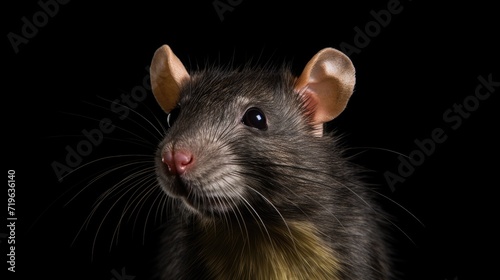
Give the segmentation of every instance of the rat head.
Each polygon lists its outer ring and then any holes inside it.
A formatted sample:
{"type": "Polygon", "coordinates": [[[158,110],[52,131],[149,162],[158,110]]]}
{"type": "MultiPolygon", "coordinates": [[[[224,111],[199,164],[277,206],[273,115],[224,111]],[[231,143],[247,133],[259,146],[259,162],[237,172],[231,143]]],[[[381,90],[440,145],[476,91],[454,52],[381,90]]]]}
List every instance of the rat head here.
{"type": "Polygon", "coordinates": [[[190,74],[168,46],[164,45],[155,52],[151,67],[151,80],[153,93],[160,106],[168,115],[168,131],[157,152],[156,169],[160,185],[171,198],[183,200],[182,204],[195,213],[212,217],[221,213],[263,210],[268,209],[281,211],[293,201],[299,200],[302,193],[312,191],[302,185],[311,185],[305,181],[301,184],[301,172],[312,172],[320,159],[329,148],[323,138],[323,124],[337,117],[344,109],[354,87],[354,68],[350,60],[339,51],[329,48],[321,50],[307,64],[299,77],[295,77],[286,69],[277,69],[245,67],[241,69],[209,69],[190,74]]]}

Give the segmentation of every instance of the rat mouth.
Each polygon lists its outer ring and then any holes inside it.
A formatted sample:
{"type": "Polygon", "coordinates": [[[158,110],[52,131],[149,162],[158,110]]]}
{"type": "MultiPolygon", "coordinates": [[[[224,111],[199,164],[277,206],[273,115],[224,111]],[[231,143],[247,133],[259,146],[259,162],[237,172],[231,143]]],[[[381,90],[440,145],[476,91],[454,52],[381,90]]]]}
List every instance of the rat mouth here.
{"type": "Polygon", "coordinates": [[[193,211],[199,213],[213,215],[219,213],[233,212],[238,206],[241,200],[241,196],[233,187],[216,184],[204,184],[202,185],[187,181],[180,178],[176,177],[170,186],[168,192],[170,195],[181,199],[186,206],[193,211]]]}
{"type": "Polygon", "coordinates": [[[219,169],[220,170],[213,170],[209,173],[191,172],[187,172],[183,174],[172,174],[168,171],[167,166],[158,159],[157,172],[159,185],[167,195],[175,199],[181,200],[188,210],[196,213],[206,215],[223,214],[236,211],[244,202],[245,198],[245,189],[242,183],[238,177],[219,169]]]}

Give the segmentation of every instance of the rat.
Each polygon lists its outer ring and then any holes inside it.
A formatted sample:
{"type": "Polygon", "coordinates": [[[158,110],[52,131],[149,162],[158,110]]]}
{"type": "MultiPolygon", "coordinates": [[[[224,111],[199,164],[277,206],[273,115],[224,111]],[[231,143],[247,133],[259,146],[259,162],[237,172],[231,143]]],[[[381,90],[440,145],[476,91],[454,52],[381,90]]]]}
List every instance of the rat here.
{"type": "Polygon", "coordinates": [[[150,70],[152,91],[159,105],[167,114],[168,129],[155,154],[155,166],[158,185],[169,198],[168,215],[158,254],[159,279],[387,279],[391,278],[390,251],[385,231],[386,221],[383,210],[363,180],[360,167],[349,161],[336,133],[325,131],[324,124],[333,120],[344,110],[355,86],[355,69],[350,59],[343,53],[333,48],[322,49],[312,57],[298,76],[293,75],[290,67],[248,66],[234,68],[218,66],[189,72],[168,45],[163,45],[154,54],[150,70]]]}

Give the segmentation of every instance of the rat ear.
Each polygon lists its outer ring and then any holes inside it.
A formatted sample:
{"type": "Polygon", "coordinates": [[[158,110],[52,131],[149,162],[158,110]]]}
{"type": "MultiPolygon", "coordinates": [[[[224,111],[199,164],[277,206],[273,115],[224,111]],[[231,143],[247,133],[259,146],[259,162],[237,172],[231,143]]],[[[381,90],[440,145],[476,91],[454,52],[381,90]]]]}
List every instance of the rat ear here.
{"type": "Polygon", "coordinates": [[[311,114],[312,121],[312,125],[318,126],[335,118],[344,110],[349,99],[352,94],[355,83],[355,69],[350,59],[344,53],[332,48],[325,48],[320,51],[308,62],[303,71],[296,81],[294,87],[295,91],[301,95],[305,102],[307,111],[311,114]]]}
{"type": "Polygon", "coordinates": [[[173,52],[168,45],[164,45],[156,50],[153,57],[150,72],[152,91],[157,101],[163,110],[168,113],[176,106],[179,99],[180,90],[182,83],[189,79],[190,77],[183,64],[173,52]]]}

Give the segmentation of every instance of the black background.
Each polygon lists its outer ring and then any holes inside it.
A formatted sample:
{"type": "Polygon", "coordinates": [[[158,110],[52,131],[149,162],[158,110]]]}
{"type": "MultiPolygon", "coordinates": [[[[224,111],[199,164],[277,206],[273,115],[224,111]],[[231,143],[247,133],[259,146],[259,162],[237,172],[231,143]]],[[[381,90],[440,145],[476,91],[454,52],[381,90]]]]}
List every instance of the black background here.
{"type": "MultiPolygon", "coordinates": [[[[118,279],[147,278],[153,268],[151,264],[161,219],[146,218],[154,197],[146,201],[144,209],[128,215],[121,224],[118,243],[112,236],[125,203],[114,205],[112,197],[96,212],[87,229],[78,234],[99,195],[128,174],[126,168],[83,189],[96,174],[120,163],[121,158],[102,160],[86,165],[96,159],[123,154],[153,154],[157,140],[137,125],[149,126],[142,118],[134,114],[122,120],[110,109],[110,102],[142,85],[155,50],[163,44],[168,44],[189,69],[206,63],[239,64],[250,59],[277,64],[288,60],[298,72],[319,49],[347,44],[359,48],[359,52],[349,54],[357,70],[357,83],[354,95],[343,114],[329,125],[345,135],[344,142],[359,154],[354,160],[374,171],[370,182],[377,184],[394,223],[400,229],[393,232],[401,279],[488,279],[498,274],[498,205],[495,193],[498,182],[498,87],[453,130],[443,116],[446,111],[467,100],[472,102],[479,76],[500,82],[498,67],[498,28],[496,8],[481,1],[440,4],[401,0],[399,6],[400,12],[392,15],[388,24],[372,31],[371,41],[362,46],[355,36],[357,27],[363,30],[375,20],[371,11],[379,12],[395,1],[334,1],[318,3],[314,1],[276,3],[232,0],[234,7],[220,18],[211,1],[153,4],[141,1],[113,5],[74,0],[59,6],[59,10],[37,29],[27,42],[19,45],[17,54],[7,34],[22,35],[23,16],[33,23],[33,15],[42,10],[37,1],[23,1],[2,9],[4,58],[3,63],[4,147],[7,169],[16,171],[16,274],[8,272],[5,262],[7,251],[6,227],[0,230],[3,271],[10,277],[32,275],[31,279],[118,279]],[[59,182],[51,165],[55,161],[65,164],[66,146],[74,147],[85,139],[81,131],[95,129],[102,118],[110,118],[118,129],[110,133],[83,158],[79,169],[59,182]],[[418,148],[413,141],[430,138],[435,128],[444,130],[446,137],[403,182],[396,183],[392,191],[384,177],[386,170],[398,175],[398,153],[408,155],[418,148]],[[138,135],[148,139],[150,146],[135,145],[138,135]],[[76,198],[65,204],[82,189],[76,198]]],[[[152,121],[154,115],[164,123],[165,117],[149,93],[135,109],[152,121]]]]}

